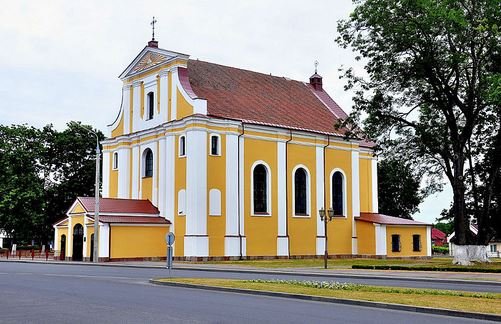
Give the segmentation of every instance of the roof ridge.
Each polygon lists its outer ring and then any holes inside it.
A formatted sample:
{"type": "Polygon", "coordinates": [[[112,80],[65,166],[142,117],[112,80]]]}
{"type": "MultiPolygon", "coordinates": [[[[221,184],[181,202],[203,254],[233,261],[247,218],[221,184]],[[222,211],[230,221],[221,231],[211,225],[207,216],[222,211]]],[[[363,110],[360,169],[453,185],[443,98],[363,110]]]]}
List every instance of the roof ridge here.
{"type": "MultiPolygon", "coordinates": [[[[142,199],[126,198],[122,198],[104,197],[100,197],[100,199],[113,200],[120,200],[137,201],[147,201],[152,202],[148,199],[142,199]]],[[[95,199],[95,197],[89,196],[79,196],[77,197],[78,199],[83,198],[90,198],[95,199]]]]}
{"type": "Polygon", "coordinates": [[[304,83],[308,84],[308,82],[304,81],[297,80],[286,76],[279,76],[266,73],[238,67],[223,64],[217,63],[196,59],[189,59],[188,61],[200,62],[219,66],[226,68],[236,69],[241,71],[254,73],[262,75],[268,77],[283,79],[287,81],[292,81],[305,84],[304,83]]]}

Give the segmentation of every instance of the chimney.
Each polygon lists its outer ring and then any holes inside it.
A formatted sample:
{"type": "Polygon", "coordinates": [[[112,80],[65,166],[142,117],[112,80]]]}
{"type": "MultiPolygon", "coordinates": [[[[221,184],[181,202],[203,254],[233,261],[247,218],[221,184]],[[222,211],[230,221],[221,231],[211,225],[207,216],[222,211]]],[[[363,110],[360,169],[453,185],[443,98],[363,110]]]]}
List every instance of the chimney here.
{"type": "Polygon", "coordinates": [[[318,74],[315,72],[316,73],[312,75],[309,80],[310,80],[310,84],[314,87],[315,90],[319,91],[323,91],[322,86],[322,77],[318,74]]]}
{"type": "Polygon", "coordinates": [[[154,40],[150,40],[148,43],[148,47],[158,48],[158,41],[154,40]]]}

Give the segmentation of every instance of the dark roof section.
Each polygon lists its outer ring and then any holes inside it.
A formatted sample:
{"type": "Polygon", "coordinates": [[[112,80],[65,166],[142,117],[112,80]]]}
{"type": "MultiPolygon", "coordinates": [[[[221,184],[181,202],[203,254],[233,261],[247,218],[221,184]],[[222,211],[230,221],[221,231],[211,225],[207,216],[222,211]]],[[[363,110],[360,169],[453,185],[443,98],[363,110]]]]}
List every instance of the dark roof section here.
{"type": "Polygon", "coordinates": [[[287,128],[341,136],[345,133],[341,130],[336,130],[334,126],[339,118],[345,118],[346,114],[325,91],[316,90],[308,83],[292,80],[282,77],[274,76],[197,60],[189,60],[187,70],[179,67],[179,74],[181,82],[190,96],[207,99],[208,116],[237,120],[249,123],[287,128]],[[189,77],[190,88],[186,87],[186,77],[189,77]]]}
{"type": "Polygon", "coordinates": [[[118,224],[163,224],[168,225],[172,223],[163,217],[157,216],[159,217],[153,216],[155,217],[147,216],[100,216],[99,221],[103,223],[118,224]]]}
{"type": "Polygon", "coordinates": [[[395,217],[377,213],[366,213],[362,212],[356,220],[375,223],[389,225],[431,225],[426,223],[425,223],[407,219],[395,217]]]}
{"type": "MultiPolygon", "coordinates": [[[[100,198],[100,213],[113,213],[136,214],[146,214],[159,215],[159,211],[149,200],[129,199],[107,198],[100,198]]],[[[77,200],[83,205],[84,209],[88,212],[95,212],[95,197],[78,197],[77,200]]]]}

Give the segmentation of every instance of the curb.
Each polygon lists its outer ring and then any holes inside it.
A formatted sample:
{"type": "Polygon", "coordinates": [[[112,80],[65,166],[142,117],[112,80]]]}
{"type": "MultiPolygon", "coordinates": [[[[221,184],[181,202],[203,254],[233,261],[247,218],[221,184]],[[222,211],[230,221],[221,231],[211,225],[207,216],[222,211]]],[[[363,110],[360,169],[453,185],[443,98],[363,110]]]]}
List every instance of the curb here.
{"type": "MultiPolygon", "coordinates": [[[[197,271],[214,272],[239,273],[274,275],[280,275],[304,277],[338,278],[359,279],[369,278],[376,280],[410,281],[419,282],[435,282],[457,284],[490,285],[501,286],[501,282],[497,281],[479,280],[449,279],[436,278],[396,277],[390,275],[384,276],[379,275],[357,274],[333,273],[305,272],[301,272],[277,270],[243,269],[200,267],[195,267],[187,265],[179,265],[174,265],[173,270],[197,271]]],[[[166,266],[146,265],[115,264],[111,262],[103,263],[79,262],[36,261],[28,260],[0,260],[0,262],[27,263],[58,265],[85,266],[119,267],[126,268],[164,269],[166,266]]]]}
{"type": "Polygon", "coordinates": [[[234,288],[211,286],[170,282],[165,282],[150,278],[149,282],[156,285],[195,289],[224,292],[245,294],[263,296],[284,298],[311,301],[348,305],[355,306],[377,308],[429,314],[456,317],[485,320],[497,322],[501,322],[501,315],[468,312],[445,309],[438,309],[426,307],[376,302],[328,297],[306,295],[278,292],[234,288]]]}

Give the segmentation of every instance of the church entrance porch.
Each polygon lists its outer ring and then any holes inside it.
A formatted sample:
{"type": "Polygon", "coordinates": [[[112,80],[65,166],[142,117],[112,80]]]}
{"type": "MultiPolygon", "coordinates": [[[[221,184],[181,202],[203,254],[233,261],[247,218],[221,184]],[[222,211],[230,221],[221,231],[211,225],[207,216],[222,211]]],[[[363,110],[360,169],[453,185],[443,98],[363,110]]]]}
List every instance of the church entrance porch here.
{"type": "Polygon", "coordinates": [[[72,249],[73,253],[72,257],[72,261],[82,261],[83,259],[83,243],[84,233],[83,226],[80,224],[76,224],[73,229],[73,247],[72,249]]]}

